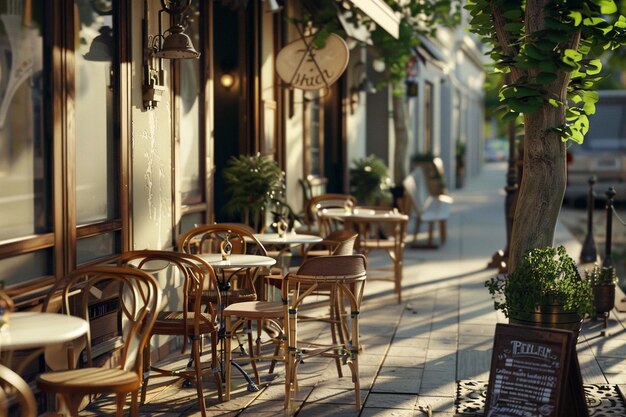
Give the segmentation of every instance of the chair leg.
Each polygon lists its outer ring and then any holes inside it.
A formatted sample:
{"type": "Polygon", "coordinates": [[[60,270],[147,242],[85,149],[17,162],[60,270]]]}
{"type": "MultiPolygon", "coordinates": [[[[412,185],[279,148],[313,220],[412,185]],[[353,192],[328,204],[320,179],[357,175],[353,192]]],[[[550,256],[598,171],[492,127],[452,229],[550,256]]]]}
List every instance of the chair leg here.
{"type": "Polygon", "coordinates": [[[359,335],[359,320],[358,315],[354,315],[351,321],[352,327],[352,335],[351,358],[349,362],[350,367],[352,372],[352,376],[355,389],[355,406],[357,411],[361,409],[360,386],[360,378],[358,356],[360,346],[359,335]]]}
{"type": "Polygon", "coordinates": [[[143,361],[144,371],[142,382],[140,404],[144,404],[146,400],[146,396],[148,381],[150,377],[151,359],[150,347],[150,343],[147,343],[144,349],[143,354],[143,361]]]}
{"type": "MultiPolygon", "coordinates": [[[[339,313],[336,308],[336,299],[337,295],[335,292],[331,292],[330,297],[330,318],[329,322],[331,330],[331,339],[333,345],[337,345],[337,326],[336,324],[338,319],[339,313]]],[[[337,370],[338,377],[343,377],[341,362],[339,356],[339,352],[337,349],[336,353],[335,362],[337,370]]]]}
{"type": "Polygon", "coordinates": [[[416,242],[421,224],[421,221],[419,215],[416,219],[414,229],[413,238],[413,242],[416,242]]]}
{"type": "Polygon", "coordinates": [[[428,225],[428,246],[433,246],[434,225],[434,223],[433,222],[429,222],[428,225]]]}
{"type": "Polygon", "coordinates": [[[446,220],[440,220],[439,226],[440,232],[440,237],[441,245],[445,244],[447,236],[447,225],[446,220]]]}
{"type": "Polygon", "coordinates": [[[211,365],[217,385],[218,395],[220,401],[224,401],[223,394],[221,373],[219,368],[218,361],[217,345],[219,341],[217,332],[212,332],[210,336],[211,338],[211,365]]]}
{"type": "Polygon", "coordinates": [[[139,408],[138,398],[139,394],[137,389],[131,393],[131,401],[130,416],[133,417],[138,417],[138,406],[139,408]]]}
{"type": "Polygon", "coordinates": [[[224,340],[225,346],[224,358],[225,376],[225,382],[224,401],[230,401],[231,363],[231,337],[232,339],[231,330],[231,318],[227,317],[225,320],[225,336],[224,340]]]}
{"type": "Polygon", "coordinates": [[[255,355],[255,351],[252,336],[252,322],[248,319],[247,325],[248,345],[248,349],[250,358],[250,362],[255,376],[255,383],[260,385],[260,379],[258,371],[256,364],[256,359],[254,359],[255,355]]]}
{"type": "Polygon", "coordinates": [[[397,295],[398,303],[402,303],[402,257],[401,259],[402,253],[396,255],[394,262],[394,270],[395,290],[397,295]]]}
{"type": "MultiPolygon", "coordinates": [[[[116,417],[124,417],[124,407],[126,402],[126,398],[127,394],[125,393],[119,393],[117,394],[116,395],[116,417]]],[[[133,416],[131,417],[135,417],[137,416],[133,416]]]]}
{"type": "Polygon", "coordinates": [[[202,417],[206,417],[206,406],[204,397],[203,393],[202,378],[202,365],[200,359],[200,351],[201,337],[194,335],[191,341],[192,355],[194,362],[195,370],[195,374],[197,393],[202,417]]]}

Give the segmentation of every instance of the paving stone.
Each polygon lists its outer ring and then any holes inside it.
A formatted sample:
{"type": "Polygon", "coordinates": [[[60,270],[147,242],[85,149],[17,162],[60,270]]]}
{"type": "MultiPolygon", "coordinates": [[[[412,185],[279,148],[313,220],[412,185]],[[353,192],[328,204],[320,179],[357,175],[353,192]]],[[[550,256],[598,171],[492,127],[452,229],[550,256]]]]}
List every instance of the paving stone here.
{"type": "Polygon", "coordinates": [[[368,397],[364,408],[379,408],[398,409],[413,410],[417,400],[417,395],[411,394],[404,395],[402,394],[393,394],[371,393],[368,397]]]}
{"type": "Polygon", "coordinates": [[[383,408],[371,408],[365,407],[359,417],[414,417],[414,411],[412,410],[391,409],[383,408]]]}
{"type": "Polygon", "coordinates": [[[356,411],[354,405],[350,406],[346,405],[317,403],[310,403],[306,402],[298,413],[298,417],[358,417],[361,411],[356,411]]]}
{"type": "MultiPolygon", "coordinates": [[[[344,404],[354,404],[355,400],[355,396],[354,389],[344,389],[328,388],[321,386],[315,388],[307,398],[306,403],[321,403],[344,404]]],[[[363,403],[368,393],[368,390],[361,390],[361,402],[363,403]]]]}
{"type": "Polygon", "coordinates": [[[371,390],[372,393],[387,393],[410,394],[418,394],[421,381],[419,379],[409,378],[387,377],[377,377],[371,390]]]}
{"type": "Polygon", "coordinates": [[[433,411],[442,412],[454,412],[455,406],[455,399],[450,397],[443,397],[433,396],[419,395],[416,406],[417,408],[421,407],[425,409],[429,404],[433,411]]]}

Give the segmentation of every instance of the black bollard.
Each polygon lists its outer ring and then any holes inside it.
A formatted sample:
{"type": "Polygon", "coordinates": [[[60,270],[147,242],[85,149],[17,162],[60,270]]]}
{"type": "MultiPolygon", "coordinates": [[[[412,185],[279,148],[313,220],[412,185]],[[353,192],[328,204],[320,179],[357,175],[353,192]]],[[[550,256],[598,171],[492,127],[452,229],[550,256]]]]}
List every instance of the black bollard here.
{"type": "Polygon", "coordinates": [[[605,251],[605,256],[602,265],[604,268],[613,267],[613,262],[611,257],[612,235],[612,229],[613,207],[613,200],[616,194],[616,193],[613,187],[609,187],[609,189],[605,193],[607,197],[606,208],[606,228],[605,251]]]}
{"type": "Polygon", "coordinates": [[[593,213],[595,206],[595,201],[593,187],[596,182],[596,176],[592,176],[588,179],[589,187],[587,202],[587,234],[581,250],[580,259],[580,263],[589,263],[597,261],[597,249],[593,234],[593,213]]]}

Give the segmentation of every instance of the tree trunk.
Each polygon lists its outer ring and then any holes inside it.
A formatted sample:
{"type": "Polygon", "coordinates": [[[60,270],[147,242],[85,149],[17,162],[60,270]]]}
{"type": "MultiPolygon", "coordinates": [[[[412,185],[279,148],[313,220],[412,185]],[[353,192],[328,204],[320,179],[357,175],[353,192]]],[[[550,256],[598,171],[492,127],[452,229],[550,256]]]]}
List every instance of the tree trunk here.
{"type": "Polygon", "coordinates": [[[400,184],[407,175],[407,171],[406,167],[407,163],[407,153],[409,137],[408,131],[407,120],[405,112],[404,96],[398,96],[394,93],[392,96],[392,103],[395,138],[394,164],[393,171],[393,178],[396,184],[400,184]]]}
{"type": "MultiPolygon", "coordinates": [[[[554,107],[545,103],[537,112],[524,114],[524,154],[523,171],[517,197],[512,229],[508,260],[508,273],[514,271],[521,262],[524,254],[529,250],[553,245],[555,231],[566,185],[566,157],[565,144],[560,136],[552,129],[565,125],[565,106],[554,107]]],[[[552,4],[552,0],[527,0],[525,11],[525,33],[529,40],[535,33],[544,29],[547,8],[552,4]]],[[[567,87],[570,81],[570,73],[556,70],[556,79],[545,86],[545,97],[556,98],[562,102],[566,102],[567,87]]],[[[494,21],[499,42],[505,52],[512,56],[516,55],[508,41],[500,14],[500,9],[492,2],[493,14],[499,18],[494,21]]],[[[521,76],[532,79],[540,72],[542,68],[532,68],[527,71],[512,65],[511,72],[511,80],[516,83],[521,76]]],[[[567,41],[560,44],[561,48],[577,50],[580,39],[580,31],[567,41]]]]}
{"type": "Polygon", "coordinates": [[[553,127],[563,125],[565,116],[563,107],[555,108],[546,104],[542,109],[534,113],[524,114],[525,131],[524,142],[524,155],[522,179],[518,193],[511,237],[508,268],[511,273],[520,263],[525,252],[530,249],[551,246],[554,242],[554,234],[562,202],[566,184],[566,156],[565,145],[558,133],[548,130],[553,127]]]}

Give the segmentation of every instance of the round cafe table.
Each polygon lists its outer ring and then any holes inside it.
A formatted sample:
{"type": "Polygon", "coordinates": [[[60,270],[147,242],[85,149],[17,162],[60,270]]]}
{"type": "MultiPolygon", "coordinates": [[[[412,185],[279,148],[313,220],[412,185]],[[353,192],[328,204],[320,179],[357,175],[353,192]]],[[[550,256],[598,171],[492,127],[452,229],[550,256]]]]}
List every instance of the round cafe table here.
{"type": "Polygon", "coordinates": [[[88,329],[88,322],[78,317],[62,314],[38,312],[15,312],[10,314],[10,322],[8,326],[3,327],[0,331],[0,351],[39,348],[73,340],[85,334],[88,329]]]}
{"type": "Polygon", "coordinates": [[[87,321],[81,318],[64,314],[41,312],[14,312],[10,314],[9,324],[0,329],[0,351],[2,355],[1,362],[11,367],[13,351],[25,349],[39,349],[32,353],[19,364],[15,370],[20,373],[23,367],[42,352],[43,348],[50,347],[72,341],[86,334],[89,326],[87,321]]]}
{"type": "Polygon", "coordinates": [[[267,256],[244,254],[231,254],[230,259],[228,260],[222,260],[222,257],[220,253],[209,253],[207,254],[196,254],[196,256],[204,260],[208,263],[215,269],[243,268],[266,267],[270,267],[277,263],[275,259],[267,256]]]}
{"type": "Polygon", "coordinates": [[[255,234],[254,236],[258,241],[264,245],[291,245],[308,244],[317,243],[322,241],[322,237],[316,235],[293,233],[287,233],[282,236],[279,236],[278,233],[264,233],[260,234],[255,234]]]}

